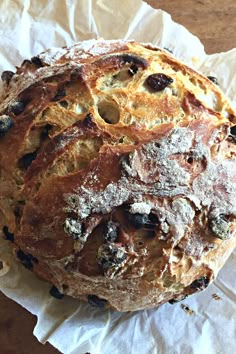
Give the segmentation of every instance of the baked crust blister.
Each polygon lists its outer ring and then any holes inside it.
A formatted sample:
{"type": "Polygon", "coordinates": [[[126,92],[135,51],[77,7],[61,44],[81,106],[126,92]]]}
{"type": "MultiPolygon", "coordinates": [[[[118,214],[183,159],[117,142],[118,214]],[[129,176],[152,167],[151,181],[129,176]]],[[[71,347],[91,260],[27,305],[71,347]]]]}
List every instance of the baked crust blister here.
{"type": "Polygon", "coordinates": [[[166,51],[147,45],[123,41],[92,40],[79,43],[69,48],[52,49],[22,63],[15,74],[7,73],[2,74],[5,85],[0,107],[0,166],[1,170],[0,197],[1,227],[6,238],[11,241],[17,258],[28,268],[53,284],[52,294],[60,299],[62,293],[83,299],[95,306],[110,306],[121,311],[132,311],[157,306],[168,301],[175,302],[195,292],[205,289],[214,279],[235,246],[236,183],[235,174],[235,142],[233,131],[236,119],[235,112],[217,85],[181,62],[166,51]]]}

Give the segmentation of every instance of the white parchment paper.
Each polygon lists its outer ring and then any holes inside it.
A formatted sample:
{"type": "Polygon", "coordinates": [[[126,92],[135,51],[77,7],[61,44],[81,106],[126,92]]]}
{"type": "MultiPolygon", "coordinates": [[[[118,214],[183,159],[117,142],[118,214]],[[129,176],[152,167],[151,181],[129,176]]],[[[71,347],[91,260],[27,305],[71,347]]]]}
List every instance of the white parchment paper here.
{"type": "MultiPolygon", "coordinates": [[[[118,313],[110,310],[102,311],[68,297],[58,301],[49,295],[51,285],[41,280],[17,263],[12,256],[8,242],[0,239],[0,258],[5,266],[0,271],[0,290],[37,316],[38,321],[33,333],[43,343],[48,341],[62,352],[68,354],[80,354],[88,352],[92,354],[151,354],[156,353],[187,354],[191,353],[198,354],[232,354],[236,352],[236,251],[231,255],[215,282],[205,291],[182,301],[194,312],[191,316],[182,309],[180,302],[174,305],[166,304],[157,309],[143,311],[132,313],[118,313]],[[215,293],[221,298],[217,301],[211,297],[215,293]]],[[[70,45],[80,40],[102,37],[108,39],[125,38],[150,43],[173,50],[174,54],[207,75],[216,76],[221,86],[236,107],[236,49],[224,53],[207,56],[201,43],[182,26],[172,21],[171,16],[160,10],[155,10],[140,0],[77,0],[17,0],[1,0],[0,5],[0,70],[14,70],[14,66],[48,48],[48,47],[70,45]]]]}

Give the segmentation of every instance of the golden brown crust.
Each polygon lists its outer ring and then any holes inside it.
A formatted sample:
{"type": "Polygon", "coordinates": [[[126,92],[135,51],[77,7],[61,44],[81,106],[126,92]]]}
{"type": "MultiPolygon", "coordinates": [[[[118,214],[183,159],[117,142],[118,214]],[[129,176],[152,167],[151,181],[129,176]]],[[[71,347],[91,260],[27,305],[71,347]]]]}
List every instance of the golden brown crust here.
{"type": "Polygon", "coordinates": [[[5,231],[14,235],[13,247],[22,263],[43,278],[53,283],[61,292],[95,302],[93,295],[106,300],[113,307],[121,311],[137,310],[156,306],[170,300],[176,300],[205,288],[215,277],[235,245],[236,186],[234,171],[236,166],[234,138],[230,137],[230,127],[236,123],[235,112],[218,87],[206,78],[161,49],[133,42],[93,40],[77,44],[71,47],[48,51],[29,61],[24,62],[6,85],[0,106],[2,124],[0,142],[0,166],[1,170],[0,199],[1,224],[5,231]]]}

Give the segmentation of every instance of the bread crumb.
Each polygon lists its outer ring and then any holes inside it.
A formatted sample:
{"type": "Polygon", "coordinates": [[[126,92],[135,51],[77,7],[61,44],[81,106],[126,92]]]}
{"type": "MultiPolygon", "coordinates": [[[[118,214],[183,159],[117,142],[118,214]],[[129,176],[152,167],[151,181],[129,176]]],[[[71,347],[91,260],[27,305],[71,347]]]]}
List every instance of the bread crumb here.
{"type": "Polygon", "coordinates": [[[180,306],[185,312],[186,313],[190,316],[191,316],[195,315],[195,311],[194,311],[191,309],[190,309],[188,305],[182,304],[180,306]]]}
{"type": "Polygon", "coordinates": [[[211,295],[213,299],[217,301],[222,300],[222,298],[218,295],[214,293],[214,294],[211,295]]]}

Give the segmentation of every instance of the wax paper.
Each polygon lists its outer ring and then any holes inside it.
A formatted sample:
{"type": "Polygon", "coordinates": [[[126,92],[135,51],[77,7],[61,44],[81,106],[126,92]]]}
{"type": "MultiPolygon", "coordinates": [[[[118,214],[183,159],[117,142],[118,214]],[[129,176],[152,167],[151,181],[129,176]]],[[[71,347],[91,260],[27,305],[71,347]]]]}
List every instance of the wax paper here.
{"type": "MultiPolygon", "coordinates": [[[[130,313],[121,313],[110,310],[100,310],[69,297],[57,301],[49,295],[50,284],[39,279],[35,275],[24,268],[13,259],[8,241],[0,240],[0,259],[3,263],[3,267],[0,271],[0,290],[6,295],[20,304],[37,317],[37,323],[33,333],[41,343],[48,341],[60,351],[67,354],[80,354],[88,352],[92,354],[124,354],[183,353],[232,354],[236,352],[236,252],[234,251],[219,274],[217,280],[204,291],[174,305],[166,304],[154,309],[130,313]]],[[[207,56],[200,41],[182,26],[172,21],[170,15],[160,10],[155,10],[140,0],[103,0],[99,1],[85,0],[76,1],[70,0],[14,0],[2,0],[0,4],[0,70],[14,70],[14,66],[50,47],[70,45],[78,41],[93,38],[118,39],[134,39],[170,49],[178,57],[205,74],[217,77],[221,87],[231,99],[236,108],[236,49],[224,53],[207,56]]]]}

